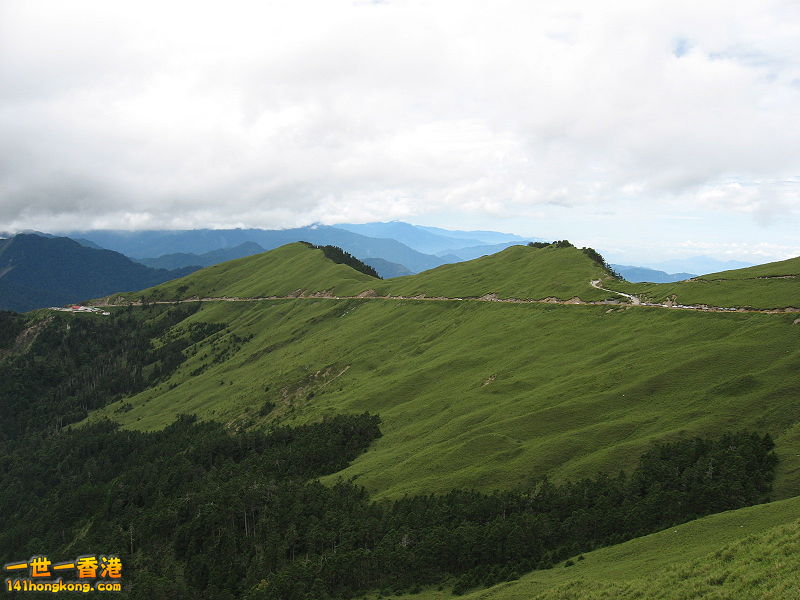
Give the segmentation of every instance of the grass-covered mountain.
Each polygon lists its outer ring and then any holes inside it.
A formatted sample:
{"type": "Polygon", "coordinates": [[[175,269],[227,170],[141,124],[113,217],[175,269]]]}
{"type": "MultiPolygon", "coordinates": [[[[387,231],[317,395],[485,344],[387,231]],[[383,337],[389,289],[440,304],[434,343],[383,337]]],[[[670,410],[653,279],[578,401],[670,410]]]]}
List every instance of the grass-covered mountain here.
{"type": "Polygon", "coordinates": [[[559,248],[554,246],[539,248],[522,245],[516,245],[494,254],[466,262],[446,265],[411,277],[395,279],[387,290],[394,294],[454,297],[479,297],[494,293],[500,298],[541,299],[551,297],[563,300],[578,298],[585,300],[599,300],[609,297],[608,293],[591,287],[589,281],[611,277],[609,272],[585,253],[574,247],[559,248]]]}
{"type": "Polygon", "coordinates": [[[201,270],[185,278],[128,296],[156,299],[177,299],[226,296],[259,297],[297,295],[355,296],[361,294],[376,296],[414,296],[460,298],[496,297],[502,299],[545,299],[594,301],[617,297],[613,294],[591,286],[589,281],[613,278],[609,271],[585,252],[573,247],[557,247],[553,245],[540,248],[528,246],[513,246],[499,253],[471,261],[446,265],[412,276],[399,277],[382,281],[333,264],[322,253],[299,242],[260,255],[232,261],[201,270]]]}
{"type": "MultiPolygon", "coordinates": [[[[688,596],[709,585],[733,598],[791,589],[793,563],[779,562],[791,551],[800,485],[799,328],[793,314],[699,311],[616,304],[493,302],[488,299],[624,300],[588,284],[599,279],[608,289],[627,289],[592,251],[562,243],[511,247],[500,254],[386,281],[331,260],[332,253],[300,243],[203,269],[184,278],[130,294],[113,295],[116,303],[145,298],[145,306],[111,306],[108,321],[77,320],[85,315],[8,316],[7,336],[0,337],[0,400],[17,403],[2,431],[25,438],[0,461],[0,509],[34,529],[42,544],[99,545],[128,555],[137,571],[130,576],[140,597],[242,597],[251,600],[397,595],[414,591],[419,598],[448,598],[454,589],[477,597],[518,598],[648,597],[655,584],[664,598],[688,596]],[[52,497],[62,515],[75,513],[77,519],[60,542],[40,508],[41,497],[52,497]],[[791,499],[678,525],[706,514],[776,498],[791,499]],[[49,480],[94,482],[75,489],[42,487],[49,480]],[[36,402],[52,403],[53,413],[39,420],[36,402]],[[103,463],[74,460],[95,448],[103,463]],[[43,458],[32,472],[25,463],[33,454],[43,458]],[[789,529],[765,534],[767,527],[789,523],[789,529]],[[74,423],[89,410],[89,429],[74,423]],[[760,553],[770,558],[767,567],[751,557],[760,553]],[[65,356],[74,371],[56,368],[65,356]],[[136,455],[149,457],[144,465],[130,463],[136,455]],[[85,505],[106,512],[85,516],[85,505]],[[764,580],[768,565],[780,576],[764,580]],[[31,486],[12,486],[29,476],[31,486]],[[763,537],[738,543],[748,533],[763,537]],[[191,298],[226,298],[194,303],[191,298]]],[[[755,278],[793,268],[789,263],[721,279],[743,296],[755,278]]],[[[33,555],[38,540],[15,529],[0,544],[33,555]]]]}
{"type": "Polygon", "coordinates": [[[68,238],[46,237],[30,234],[22,234],[0,241],[0,310],[24,311],[47,306],[57,306],[115,292],[134,290],[150,286],[185,275],[194,269],[168,270],[150,268],[139,264],[116,252],[86,247],[68,238]]]}
{"type": "Polygon", "coordinates": [[[260,254],[219,264],[197,271],[186,277],[123,297],[144,297],[154,300],[164,300],[228,296],[233,297],[255,297],[284,296],[306,294],[353,295],[382,282],[378,278],[358,271],[345,264],[338,264],[327,258],[323,250],[301,242],[297,242],[260,254]]]}

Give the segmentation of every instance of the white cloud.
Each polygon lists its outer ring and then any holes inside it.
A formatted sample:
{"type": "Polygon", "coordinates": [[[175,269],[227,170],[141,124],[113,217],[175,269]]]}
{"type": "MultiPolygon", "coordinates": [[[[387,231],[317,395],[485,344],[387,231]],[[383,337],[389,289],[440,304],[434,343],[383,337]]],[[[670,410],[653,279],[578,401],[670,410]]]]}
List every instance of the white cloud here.
{"type": "Polygon", "coordinates": [[[587,207],[621,210],[620,200],[684,216],[690,205],[724,214],[740,212],[761,225],[799,209],[797,174],[800,170],[800,15],[797,3],[777,1],[639,2],[480,2],[464,1],[355,3],[336,0],[262,3],[49,1],[7,0],[0,8],[0,228],[290,226],[316,221],[333,222],[453,214],[453,220],[533,219],[547,206],[573,206],[577,220],[587,207]]]}

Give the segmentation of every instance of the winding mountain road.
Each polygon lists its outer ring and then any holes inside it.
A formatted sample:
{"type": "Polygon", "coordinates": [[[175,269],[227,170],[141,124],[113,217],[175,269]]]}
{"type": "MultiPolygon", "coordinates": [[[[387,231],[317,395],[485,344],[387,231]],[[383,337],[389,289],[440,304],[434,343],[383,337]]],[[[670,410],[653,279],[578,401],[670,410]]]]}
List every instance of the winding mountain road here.
{"type": "Polygon", "coordinates": [[[633,306],[707,312],[727,312],[777,314],[794,313],[800,312],[800,308],[762,309],[727,307],[717,307],[702,305],[690,305],[654,303],[644,302],[637,296],[601,287],[602,280],[593,280],[589,282],[592,287],[626,298],[627,302],[616,300],[584,301],[577,297],[566,300],[562,300],[552,297],[538,299],[499,298],[494,292],[480,297],[431,297],[422,295],[414,296],[380,296],[372,290],[368,290],[356,296],[337,296],[330,293],[320,292],[308,294],[299,290],[295,294],[284,296],[243,297],[195,297],[179,300],[164,300],[120,302],[109,302],[114,296],[110,296],[92,305],[96,307],[123,306],[128,305],[137,306],[155,304],[170,304],[200,302],[252,302],[272,300],[311,300],[315,299],[348,300],[428,301],[489,302],[524,304],[598,305],[604,305],[628,308],[633,306]]]}
{"type": "MultiPolygon", "coordinates": [[[[629,299],[632,305],[641,305],[642,303],[639,298],[633,295],[628,294],[621,292],[604,288],[600,286],[601,280],[593,280],[589,282],[591,286],[601,290],[609,292],[629,299]]],[[[668,307],[666,305],[657,305],[661,306],[668,307]]]]}

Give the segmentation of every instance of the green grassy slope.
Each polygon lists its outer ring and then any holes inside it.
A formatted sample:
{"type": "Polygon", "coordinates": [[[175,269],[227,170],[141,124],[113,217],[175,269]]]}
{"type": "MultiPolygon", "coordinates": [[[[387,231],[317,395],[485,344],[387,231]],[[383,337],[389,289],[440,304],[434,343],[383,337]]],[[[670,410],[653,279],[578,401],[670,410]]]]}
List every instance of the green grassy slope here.
{"type": "Polygon", "coordinates": [[[687,281],[666,284],[614,282],[608,282],[605,287],[637,295],[644,299],[656,302],[672,299],[681,304],[705,304],[714,306],[768,309],[793,307],[800,308],[800,257],[783,261],[706,275],[687,281]]]}
{"type": "Polygon", "coordinates": [[[117,295],[128,299],[146,296],[156,299],[229,296],[238,297],[286,296],[302,290],[309,294],[325,292],[342,295],[356,294],[381,280],[361,273],[348,266],[335,263],[325,258],[322,250],[311,248],[299,242],[286,245],[268,252],[222,263],[202,269],[186,277],[135,293],[117,295]]]}
{"type": "Polygon", "coordinates": [[[161,428],[182,412],[231,423],[256,424],[275,418],[297,423],[314,420],[326,414],[368,411],[382,415],[384,436],[341,475],[354,476],[376,495],[442,491],[455,487],[499,488],[517,485],[536,473],[571,477],[630,467],[652,440],[688,433],[716,434],[719,430],[749,428],[774,434],[782,461],[777,492],[784,497],[800,492],[800,410],[797,371],[800,366],[800,326],[792,325],[792,315],[684,312],[654,309],[475,302],[307,299],[262,301],[255,303],[206,303],[192,319],[228,323],[230,330],[203,344],[170,381],[129,399],[131,410],[116,413],[117,404],[104,411],[130,427],[161,428]],[[255,337],[243,343],[232,341],[231,334],[255,337]],[[267,415],[259,414],[267,401],[276,405],[267,415]]]}
{"type": "Polygon", "coordinates": [[[445,265],[416,275],[398,278],[391,281],[389,289],[392,294],[410,296],[421,294],[429,296],[460,297],[478,297],[495,292],[500,298],[515,298],[538,299],[553,297],[565,300],[576,296],[586,301],[609,298],[609,293],[590,287],[589,282],[594,279],[608,278],[609,274],[577,248],[536,248],[520,245],[510,247],[498,253],[466,262],[445,265]]]}
{"type": "Polygon", "coordinates": [[[708,280],[714,280],[718,279],[733,280],[751,279],[761,277],[779,277],[791,275],[797,276],[800,275],[800,257],[795,257],[790,259],[768,263],[740,269],[731,270],[709,274],[698,277],[697,279],[708,280]]]}
{"type": "MultiPolygon", "coordinates": [[[[462,596],[466,600],[582,600],[639,599],[690,600],[702,598],[767,599],[781,600],[800,596],[800,582],[796,577],[800,559],[800,497],[718,514],[657,533],[585,554],[584,559],[565,569],[562,563],[550,570],[535,571],[514,581],[475,591],[462,596]]],[[[403,596],[403,600],[445,600],[453,598],[449,589],[438,591],[427,591],[417,595],[403,596]]]]}
{"type": "Polygon", "coordinates": [[[494,293],[500,298],[542,299],[550,297],[566,300],[575,297],[588,301],[616,297],[589,285],[590,280],[610,277],[608,273],[577,248],[535,248],[524,246],[513,246],[499,253],[466,262],[447,265],[418,274],[384,281],[366,276],[346,266],[335,264],[325,258],[320,250],[309,248],[300,243],[293,243],[265,253],[220,264],[198,271],[184,278],[132,294],[117,296],[130,299],[144,295],[156,299],[184,299],[194,297],[246,297],[285,296],[303,290],[307,295],[324,292],[342,296],[354,296],[370,290],[378,295],[475,298],[494,293]]]}

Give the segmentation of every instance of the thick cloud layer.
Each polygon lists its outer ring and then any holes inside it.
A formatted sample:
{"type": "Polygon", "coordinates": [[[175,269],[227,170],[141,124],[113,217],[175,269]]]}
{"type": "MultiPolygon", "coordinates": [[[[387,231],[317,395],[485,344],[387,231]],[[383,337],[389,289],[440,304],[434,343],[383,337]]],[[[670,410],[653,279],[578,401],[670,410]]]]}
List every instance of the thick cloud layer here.
{"type": "Polygon", "coordinates": [[[793,1],[621,2],[344,2],[336,0],[269,2],[139,2],[7,0],[0,5],[0,229],[161,228],[244,226],[275,227],[397,218],[455,226],[482,224],[540,236],[555,228],[606,246],[643,223],[682,220],[680,227],[657,226],[662,244],[773,243],[783,248],[770,256],[800,253],[800,243],[792,236],[800,211],[800,5],[793,1]],[[727,225],[730,235],[711,234],[714,223],[727,225]],[[591,233],[602,223],[607,235],[591,233]]]}

